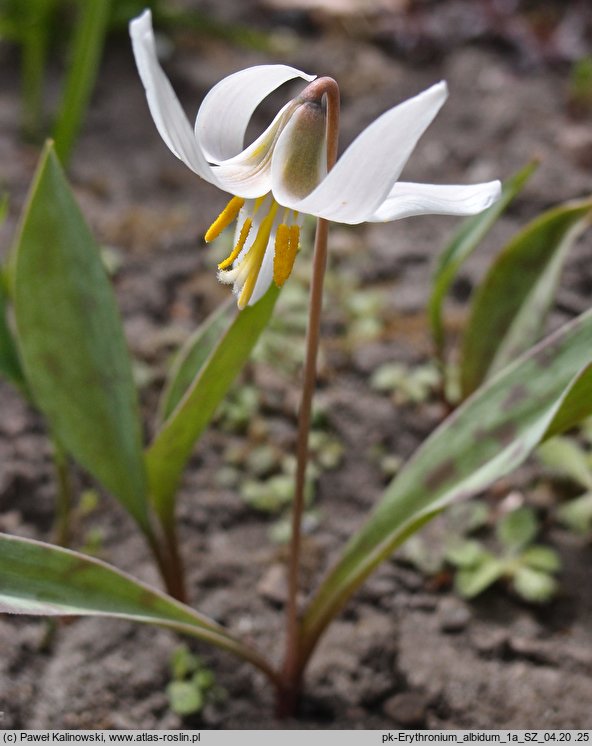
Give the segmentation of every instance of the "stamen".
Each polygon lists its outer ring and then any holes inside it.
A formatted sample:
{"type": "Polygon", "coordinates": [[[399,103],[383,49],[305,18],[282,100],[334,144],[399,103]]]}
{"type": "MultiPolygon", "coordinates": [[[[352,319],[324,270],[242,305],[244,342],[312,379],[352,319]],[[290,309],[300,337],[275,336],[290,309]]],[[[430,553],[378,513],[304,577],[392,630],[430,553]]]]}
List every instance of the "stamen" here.
{"type": "Polygon", "coordinates": [[[268,194],[265,194],[260,197],[256,198],[254,204],[253,211],[252,213],[254,218],[262,204],[264,203],[267,198],[268,194]]]}
{"type": "Polygon", "coordinates": [[[252,219],[248,217],[243,225],[236,245],[229,256],[225,260],[218,264],[218,269],[224,270],[231,266],[243,249],[252,226],[252,219]]]}
{"type": "Polygon", "coordinates": [[[223,230],[231,224],[237,217],[241,209],[245,203],[245,199],[236,196],[231,199],[227,205],[207,231],[205,235],[206,244],[210,242],[219,236],[223,230]]]}
{"type": "Polygon", "coordinates": [[[276,233],[274,263],[274,283],[281,288],[291,273],[299,246],[299,225],[294,225],[288,226],[284,224],[279,225],[276,233]]]}
{"type": "Polygon", "coordinates": [[[241,310],[247,305],[253,293],[259,274],[268,243],[273,223],[278,207],[277,203],[273,202],[270,211],[260,225],[256,238],[240,266],[240,270],[248,273],[238,299],[238,308],[241,310]]]}
{"type": "Polygon", "coordinates": [[[295,254],[299,248],[300,240],[300,227],[295,224],[290,227],[290,235],[289,242],[290,248],[295,254]]]}

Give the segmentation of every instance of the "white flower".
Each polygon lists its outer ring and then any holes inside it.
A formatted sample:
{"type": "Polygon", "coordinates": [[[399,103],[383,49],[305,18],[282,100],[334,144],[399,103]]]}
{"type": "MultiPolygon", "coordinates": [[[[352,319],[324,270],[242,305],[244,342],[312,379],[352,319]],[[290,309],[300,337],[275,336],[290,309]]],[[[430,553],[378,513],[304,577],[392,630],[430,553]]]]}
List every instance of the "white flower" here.
{"type": "Polygon", "coordinates": [[[328,174],[326,166],[326,121],[324,100],[312,86],[284,106],[263,134],[244,149],[244,135],[255,108],[277,87],[297,77],[311,83],[315,78],[287,65],[262,65],[246,69],[226,77],[207,94],[198,112],[193,130],[157,58],[149,10],[130,23],[134,54],[155,125],[170,150],[200,177],[234,196],[206,234],[206,241],[212,240],[237,219],[235,247],[230,256],[219,265],[219,279],[233,284],[240,308],[258,301],[274,280],[280,286],[290,274],[299,245],[299,229],[304,213],[342,223],[382,222],[425,213],[467,215],[481,212],[500,196],[499,181],[467,186],[415,184],[396,181],[421,135],[431,122],[448,96],[445,81],[383,113],[355,139],[328,174]]]}

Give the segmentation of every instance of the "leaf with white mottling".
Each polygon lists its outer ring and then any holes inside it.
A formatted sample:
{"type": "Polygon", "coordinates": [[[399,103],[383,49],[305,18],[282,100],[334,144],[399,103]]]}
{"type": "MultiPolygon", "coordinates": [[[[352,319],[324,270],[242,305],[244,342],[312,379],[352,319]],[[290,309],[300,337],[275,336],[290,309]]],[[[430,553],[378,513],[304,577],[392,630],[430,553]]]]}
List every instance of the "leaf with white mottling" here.
{"type": "Polygon", "coordinates": [[[569,323],[491,379],[449,417],[425,442],[392,482],[365,525],[348,542],[337,563],[314,596],[303,618],[302,642],[306,655],[310,652],[323,629],[370,573],[423,524],[452,502],[466,499],[483,490],[522,463],[540,442],[557,427],[572,425],[577,415],[582,419],[592,412],[592,310],[569,323]]]}
{"type": "Polygon", "coordinates": [[[589,224],[592,217],[592,197],[581,201],[567,203],[548,211],[531,222],[512,239],[497,257],[477,290],[471,306],[471,314],[463,339],[460,373],[463,398],[474,392],[483,381],[513,361],[538,339],[553,299],[566,256],[575,240],[589,224]]]}

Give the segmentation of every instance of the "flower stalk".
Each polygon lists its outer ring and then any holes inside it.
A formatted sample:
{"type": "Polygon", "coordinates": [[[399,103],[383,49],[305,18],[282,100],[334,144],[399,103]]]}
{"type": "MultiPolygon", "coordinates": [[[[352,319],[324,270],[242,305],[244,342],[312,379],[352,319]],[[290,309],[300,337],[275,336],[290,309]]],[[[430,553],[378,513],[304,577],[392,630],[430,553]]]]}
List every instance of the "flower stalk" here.
{"type": "MultiPolygon", "coordinates": [[[[280,716],[293,715],[298,706],[302,683],[302,665],[300,651],[300,624],[298,616],[298,596],[300,584],[300,560],[302,540],[301,529],[305,498],[306,471],[309,453],[309,438],[312,403],[315,388],[324,280],[327,260],[328,221],[320,217],[317,221],[315,241],[306,346],[306,352],[298,429],[297,454],[288,575],[288,598],[286,612],[286,647],[282,686],[278,693],[277,711],[280,716]]],[[[337,156],[339,125],[339,87],[332,78],[321,78],[310,85],[306,90],[312,95],[320,93],[326,99],[327,113],[327,166],[329,170],[334,166],[337,156]]]]}
{"type": "Polygon", "coordinates": [[[183,560],[179,550],[179,544],[177,536],[176,524],[172,522],[164,528],[164,539],[167,551],[167,560],[166,581],[169,593],[175,598],[183,603],[187,603],[188,601],[185,577],[185,570],[183,560]]]}

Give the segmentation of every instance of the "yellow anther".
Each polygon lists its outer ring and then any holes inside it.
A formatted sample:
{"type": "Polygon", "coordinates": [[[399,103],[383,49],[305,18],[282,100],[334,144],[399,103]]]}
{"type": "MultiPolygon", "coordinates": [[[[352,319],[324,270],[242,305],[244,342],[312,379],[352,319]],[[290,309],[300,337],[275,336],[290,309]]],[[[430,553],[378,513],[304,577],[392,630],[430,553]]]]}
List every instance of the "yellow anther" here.
{"type": "Polygon", "coordinates": [[[295,255],[299,248],[300,242],[300,228],[297,224],[293,224],[295,225],[290,226],[290,234],[289,241],[290,249],[295,255]]]}
{"type": "Polygon", "coordinates": [[[276,233],[274,263],[274,282],[279,288],[283,285],[291,273],[299,246],[299,226],[295,225],[289,226],[282,224],[279,225],[276,233]]]}
{"type": "Polygon", "coordinates": [[[208,243],[218,237],[224,229],[230,225],[237,217],[241,209],[245,203],[245,199],[234,196],[229,202],[207,231],[205,235],[205,241],[208,243]]]}
{"type": "Polygon", "coordinates": [[[283,223],[278,226],[276,233],[275,245],[276,253],[276,259],[277,257],[277,253],[285,253],[288,249],[290,230],[289,226],[283,223]]]}
{"type": "Polygon", "coordinates": [[[231,266],[237,258],[244,247],[248,236],[252,226],[252,219],[248,217],[243,225],[236,245],[230,255],[225,260],[218,264],[218,269],[224,270],[231,266]]]}

